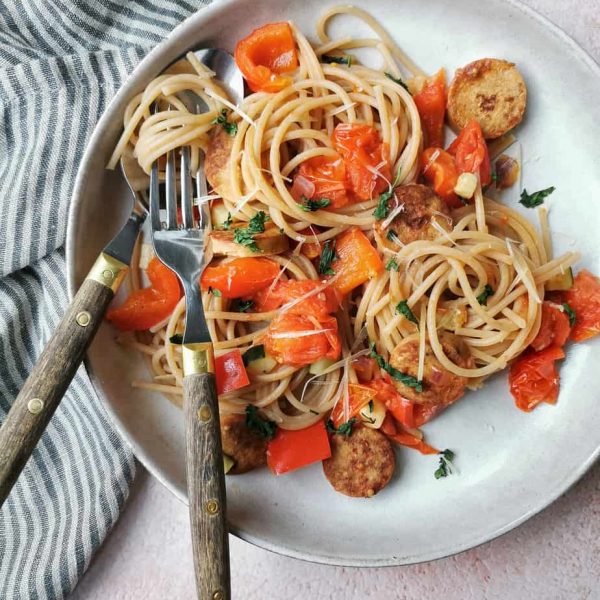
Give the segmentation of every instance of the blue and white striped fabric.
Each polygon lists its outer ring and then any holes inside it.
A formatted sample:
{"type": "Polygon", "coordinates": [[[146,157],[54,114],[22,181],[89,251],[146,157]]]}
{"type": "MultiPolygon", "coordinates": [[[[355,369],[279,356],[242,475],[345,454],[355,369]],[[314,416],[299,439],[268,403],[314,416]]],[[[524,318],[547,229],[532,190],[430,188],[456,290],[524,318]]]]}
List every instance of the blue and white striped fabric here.
{"type": "MultiPolygon", "coordinates": [[[[0,0],[0,424],[67,304],[65,266],[63,250],[69,202],[80,157],[95,124],[116,90],[141,58],[175,26],[207,2],[201,0],[0,0]]],[[[0,514],[0,600],[56,599],[66,597],[86,569],[94,553],[118,517],[135,471],[134,459],[108,423],[85,372],[81,369],[0,514]]]]}

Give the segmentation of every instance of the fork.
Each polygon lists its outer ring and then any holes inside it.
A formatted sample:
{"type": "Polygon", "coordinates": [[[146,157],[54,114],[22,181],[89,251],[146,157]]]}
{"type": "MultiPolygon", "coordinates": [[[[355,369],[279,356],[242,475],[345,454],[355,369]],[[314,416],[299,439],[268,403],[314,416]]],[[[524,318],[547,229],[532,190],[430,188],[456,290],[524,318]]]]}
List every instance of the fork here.
{"type": "MultiPolygon", "coordinates": [[[[228,535],[226,524],[226,494],[220,431],[218,401],[215,382],[214,352],[204,313],[199,284],[200,276],[205,265],[204,241],[206,228],[209,222],[209,212],[206,204],[201,204],[199,228],[195,222],[192,205],[192,180],[190,170],[190,149],[184,146],[181,150],[180,197],[181,225],[178,218],[177,176],[174,151],[168,153],[166,158],[165,189],[166,221],[161,221],[158,164],[154,163],[151,172],[149,199],[152,236],[155,253],[162,262],[177,274],[185,292],[186,314],[182,348],[183,358],[183,390],[186,427],[186,474],[198,597],[204,600],[228,600],[230,596],[230,581],[228,535]]],[[[206,194],[202,165],[197,176],[198,198],[206,194]]]]}

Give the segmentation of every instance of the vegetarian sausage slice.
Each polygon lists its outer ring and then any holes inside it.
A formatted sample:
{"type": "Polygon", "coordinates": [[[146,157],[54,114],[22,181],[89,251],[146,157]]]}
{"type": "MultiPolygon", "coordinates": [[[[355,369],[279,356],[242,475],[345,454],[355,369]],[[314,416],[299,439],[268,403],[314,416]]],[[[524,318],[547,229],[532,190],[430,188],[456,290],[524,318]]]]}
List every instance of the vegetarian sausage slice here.
{"type": "MultiPolygon", "coordinates": [[[[419,393],[413,388],[393,378],[394,384],[402,396],[414,402],[420,403],[446,406],[455,401],[463,395],[466,389],[467,379],[448,371],[439,361],[429,343],[426,342],[423,381],[423,390],[419,393]]],[[[419,337],[417,335],[404,338],[392,351],[389,363],[393,367],[401,372],[414,377],[418,377],[419,347],[419,337]]],[[[440,341],[445,354],[452,361],[462,367],[467,368],[472,366],[472,358],[467,354],[468,350],[464,347],[462,355],[448,336],[441,336],[440,341]]]]}
{"type": "Polygon", "coordinates": [[[323,461],[323,469],[326,477],[336,491],[351,497],[372,497],[388,484],[394,471],[396,459],[392,445],[385,435],[377,430],[364,427],[355,427],[350,436],[338,435],[333,435],[330,441],[331,449],[331,457],[323,461]]]}
{"type": "Polygon", "coordinates": [[[221,434],[223,453],[229,456],[233,459],[234,463],[233,467],[227,472],[230,474],[241,474],[266,464],[266,452],[267,442],[249,429],[246,425],[245,420],[245,416],[234,414],[221,417],[221,434]]]}
{"type": "Polygon", "coordinates": [[[505,60],[490,58],[483,58],[475,61],[457,70],[448,90],[447,114],[451,123],[456,129],[462,129],[471,119],[476,119],[480,124],[485,138],[492,139],[499,137],[513,128],[521,122],[525,111],[527,99],[527,89],[522,76],[514,64],[505,60]]]}
{"type": "Polygon", "coordinates": [[[206,153],[204,166],[206,177],[210,185],[221,197],[230,201],[234,201],[235,197],[233,193],[229,179],[229,164],[234,138],[230,136],[220,127],[214,129],[215,130],[212,136],[206,153]]]}
{"type": "Polygon", "coordinates": [[[453,222],[445,202],[429,187],[419,184],[410,184],[396,188],[394,194],[397,214],[389,224],[384,220],[375,222],[374,228],[379,243],[393,250],[398,251],[398,245],[393,241],[397,237],[404,245],[417,240],[433,240],[443,235],[441,230],[452,231],[453,222]],[[386,224],[385,231],[382,224],[386,224]]]}

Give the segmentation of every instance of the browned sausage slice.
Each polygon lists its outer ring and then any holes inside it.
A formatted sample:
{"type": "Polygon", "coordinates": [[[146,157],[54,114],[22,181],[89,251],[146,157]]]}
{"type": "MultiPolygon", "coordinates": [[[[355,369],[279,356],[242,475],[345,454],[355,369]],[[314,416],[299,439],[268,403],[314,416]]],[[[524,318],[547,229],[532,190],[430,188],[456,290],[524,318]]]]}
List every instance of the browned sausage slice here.
{"type": "Polygon", "coordinates": [[[481,126],[485,138],[490,139],[498,138],[520,123],[525,111],[527,99],[527,89],[522,76],[514,64],[505,60],[485,58],[473,62],[457,70],[449,88],[447,110],[450,122],[456,129],[462,129],[471,119],[476,119],[481,126]]]}
{"type": "Polygon", "coordinates": [[[391,207],[403,207],[388,225],[386,220],[376,221],[374,228],[379,244],[395,251],[399,250],[399,245],[388,237],[389,232],[393,231],[395,235],[404,245],[417,240],[434,240],[442,235],[440,228],[447,231],[452,231],[453,222],[446,204],[431,188],[420,184],[411,184],[397,187],[394,193],[396,199],[391,207]],[[383,224],[387,225],[384,231],[383,224]]]}
{"type": "Polygon", "coordinates": [[[323,469],[326,477],[336,491],[351,497],[372,497],[388,484],[394,471],[396,458],[391,444],[387,437],[378,430],[361,427],[355,427],[350,436],[336,435],[331,438],[331,457],[323,461],[323,469]]]}
{"type": "Polygon", "coordinates": [[[205,175],[210,185],[221,197],[230,201],[236,201],[230,184],[228,169],[234,138],[230,136],[219,126],[212,135],[205,157],[205,175]]]}
{"type": "Polygon", "coordinates": [[[266,441],[247,428],[244,415],[227,415],[221,418],[221,432],[223,452],[232,458],[234,462],[233,467],[229,470],[228,474],[240,474],[262,466],[266,464],[266,441]]]}
{"type": "MultiPolygon", "coordinates": [[[[426,343],[423,382],[423,392],[418,392],[413,388],[393,379],[393,383],[403,397],[418,403],[441,405],[448,405],[455,401],[464,394],[467,383],[467,379],[452,373],[441,365],[429,343],[426,343]]],[[[403,339],[392,352],[390,359],[390,365],[402,372],[414,377],[418,377],[419,347],[419,338],[417,334],[403,339]]],[[[450,341],[449,337],[441,336],[440,340],[445,353],[452,362],[466,368],[472,367],[472,358],[466,354],[467,350],[463,348],[463,354],[459,353],[455,345],[450,341]]]]}

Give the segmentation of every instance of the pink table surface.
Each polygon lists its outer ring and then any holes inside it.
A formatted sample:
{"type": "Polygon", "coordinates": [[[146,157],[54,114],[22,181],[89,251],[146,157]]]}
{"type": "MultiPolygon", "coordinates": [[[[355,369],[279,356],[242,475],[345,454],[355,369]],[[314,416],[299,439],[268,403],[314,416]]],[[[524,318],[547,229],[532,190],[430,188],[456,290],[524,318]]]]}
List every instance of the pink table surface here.
{"type": "MultiPolygon", "coordinates": [[[[242,600],[325,600],[386,599],[453,600],[512,599],[579,600],[600,598],[600,464],[597,464],[577,485],[549,508],[505,536],[454,557],[414,566],[378,569],[360,569],[321,566],[280,556],[256,548],[236,538],[231,538],[233,597],[242,600]]],[[[181,600],[195,597],[187,509],[140,467],[128,504],[120,520],[91,565],[72,596],[73,600],[181,600]]],[[[528,4],[560,26],[584,47],[596,60],[600,62],[600,0],[525,0],[528,4]]]]}

